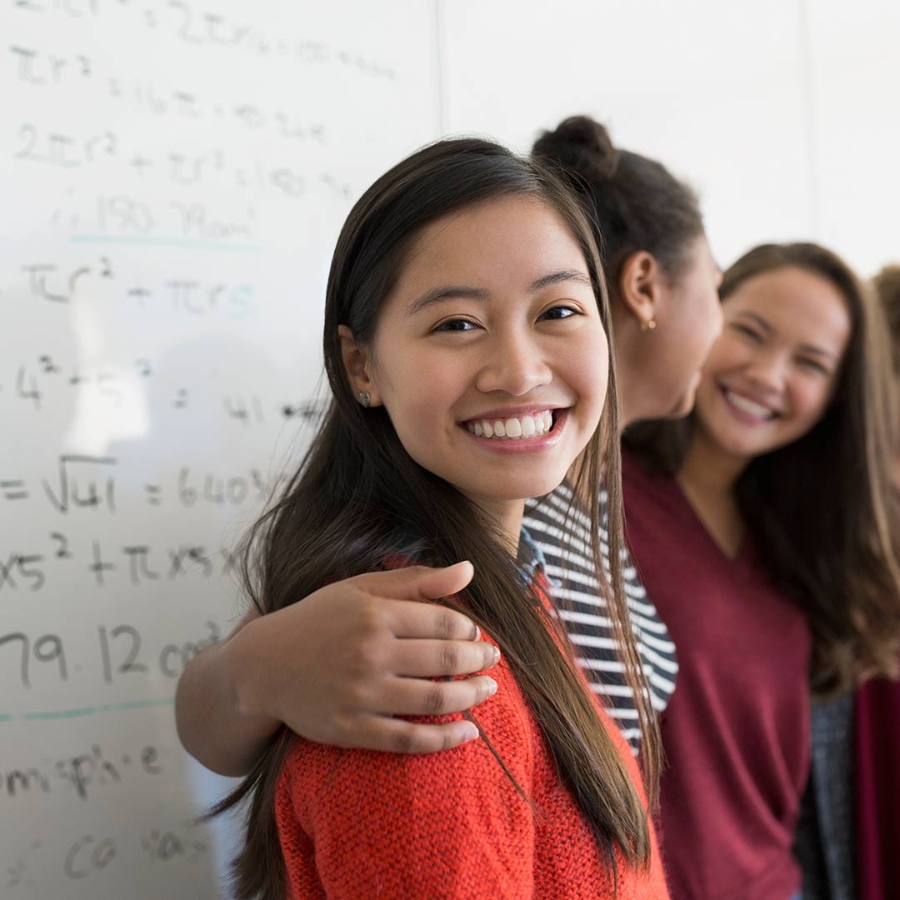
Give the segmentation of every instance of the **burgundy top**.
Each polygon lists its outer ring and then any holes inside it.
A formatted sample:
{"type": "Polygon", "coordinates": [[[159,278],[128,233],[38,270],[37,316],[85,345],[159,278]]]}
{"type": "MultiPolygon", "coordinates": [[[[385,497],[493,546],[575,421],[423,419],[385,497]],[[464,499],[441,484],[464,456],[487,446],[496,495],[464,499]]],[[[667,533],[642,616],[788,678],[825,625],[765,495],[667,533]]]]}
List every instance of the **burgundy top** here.
{"type": "Polygon", "coordinates": [[[768,583],[758,557],[746,543],[735,559],[728,558],[707,532],[674,479],[648,473],[626,457],[624,471],[626,536],[641,578],[676,644],[680,667],[676,689],[661,722],[667,765],[661,785],[660,842],[674,900],[786,900],[801,889],[801,873],[792,853],[795,826],[809,767],[810,727],[808,672],[811,641],[804,614],[768,583]]]}
{"type": "Polygon", "coordinates": [[[866,684],[858,691],[855,704],[856,747],[857,882],[858,900],[894,900],[900,896],[900,820],[897,815],[900,804],[900,689],[900,683],[879,679],[866,684]]]}

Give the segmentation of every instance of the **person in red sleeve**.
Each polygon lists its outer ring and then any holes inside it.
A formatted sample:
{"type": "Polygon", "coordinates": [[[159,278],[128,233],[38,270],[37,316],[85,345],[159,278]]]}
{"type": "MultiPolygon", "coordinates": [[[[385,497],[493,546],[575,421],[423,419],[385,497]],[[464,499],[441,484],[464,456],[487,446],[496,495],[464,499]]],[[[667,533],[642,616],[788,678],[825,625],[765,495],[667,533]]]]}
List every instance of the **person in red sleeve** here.
{"type": "MultiPolygon", "coordinates": [[[[484,140],[440,141],[410,156],[379,179],[356,203],[338,239],[326,292],[324,352],[332,399],[302,464],[279,499],[250,532],[245,557],[248,590],[263,618],[342,578],[374,592],[387,570],[413,563],[450,567],[455,596],[442,602],[464,610],[478,625],[494,659],[498,690],[467,719],[471,741],[427,758],[325,746],[280,730],[250,777],[219,809],[249,800],[245,846],[235,862],[235,892],[239,898],[484,898],[663,900],[669,897],[649,812],[658,767],[657,732],[641,677],[621,586],[618,434],[607,297],[592,231],[577,202],[548,169],[484,140]],[[613,563],[607,601],[641,717],[646,792],[634,755],[587,685],[549,600],[539,558],[522,528],[524,499],[553,491],[574,470],[574,490],[595,489],[602,468],[610,493],[607,529],[613,563]]],[[[604,582],[596,536],[592,548],[596,578],[604,582]]],[[[599,503],[591,507],[591,535],[599,535],[599,503]]],[[[441,722],[441,704],[431,702],[428,722],[441,722]]]]}

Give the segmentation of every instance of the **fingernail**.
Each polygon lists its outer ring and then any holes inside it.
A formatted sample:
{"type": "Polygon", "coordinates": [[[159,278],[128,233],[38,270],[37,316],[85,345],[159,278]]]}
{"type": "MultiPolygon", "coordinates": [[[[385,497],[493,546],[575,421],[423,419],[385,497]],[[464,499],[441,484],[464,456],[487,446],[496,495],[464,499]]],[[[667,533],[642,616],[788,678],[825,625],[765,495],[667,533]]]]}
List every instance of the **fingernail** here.
{"type": "Polygon", "coordinates": [[[497,690],[498,686],[496,682],[492,679],[488,679],[487,692],[487,696],[489,697],[495,694],[497,690]]]}
{"type": "Polygon", "coordinates": [[[478,738],[479,734],[477,727],[472,722],[466,722],[463,731],[463,743],[468,742],[478,738]]]}
{"type": "Polygon", "coordinates": [[[482,634],[480,627],[476,624],[475,627],[475,636],[473,640],[477,641],[481,640],[482,634]]]}
{"type": "Polygon", "coordinates": [[[495,647],[492,647],[493,653],[493,660],[491,665],[495,665],[501,658],[501,654],[499,648],[495,647]]]}

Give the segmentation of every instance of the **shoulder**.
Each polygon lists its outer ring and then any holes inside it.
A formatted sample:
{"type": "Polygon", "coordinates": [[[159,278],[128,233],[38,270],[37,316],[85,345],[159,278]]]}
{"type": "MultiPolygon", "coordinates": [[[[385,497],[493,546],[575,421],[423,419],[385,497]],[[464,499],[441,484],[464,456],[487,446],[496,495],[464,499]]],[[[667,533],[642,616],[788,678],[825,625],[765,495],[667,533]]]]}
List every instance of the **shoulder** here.
{"type": "Polygon", "coordinates": [[[651,469],[645,462],[638,460],[626,451],[623,455],[622,476],[626,526],[630,524],[631,520],[645,511],[667,512],[681,519],[685,514],[686,503],[675,478],[662,472],[651,469]]]}
{"type": "Polygon", "coordinates": [[[541,748],[514,681],[500,662],[493,672],[499,684],[497,693],[476,708],[475,715],[483,737],[453,749],[422,756],[384,753],[328,747],[296,739],[281,771],[276,794],[276,816],[283,853],[296,846],[302,859],[293,869],[313,866],[317,877],[336,897],[403,896],[456,897],[460,891],[471,897],[522,896],[533,876],[534,816],[526,797],[535,795],[534,756],[541,748]]]}
{"type": "Polygon", "coordinates": [[[646,462],[627,450],[623,450],[622,457],[622,476],[624,484],[644,485],[648,488],[654,487],[659,490],[672,481],[671,477],[660,471],[653,468],[646,462]]]}
{"type": "Polygon", "coordinates": [[[552,563],[564,556],[568,558],[573,555],[590,560],[592,539],[590,518],[582,509],[568,485],[564,484],[546,496],[526,501],[523,525],[544,554],[552,563]]]}
{"type": "MultiPolygon", "coordinates": [[[[351,804],[369,802],[376,806],[393,802],[407,803],[427,795],[432,806],[440,795],[459,803],[461,795],[476,796],[484,788],[501,794],[507,803],[515,796],[494,752],[501,758],[524,790],[530,785],[537,739],[537,727],[508,665],[502,660],[490,671],[498,686],[498,692],[475,708],[473,715],[482,737],[454,749],[426,755],[396,754],[321,745],[295,737],[283,766],[278,791],[292,795],[298,816],[310,825],[323,805],[334,803],[342,792],[347,792],[346,800],[351,804]]],[[[461,719],[462,713],[443,716],[415,717],[415,722],[436,724],[461,719]]]]}

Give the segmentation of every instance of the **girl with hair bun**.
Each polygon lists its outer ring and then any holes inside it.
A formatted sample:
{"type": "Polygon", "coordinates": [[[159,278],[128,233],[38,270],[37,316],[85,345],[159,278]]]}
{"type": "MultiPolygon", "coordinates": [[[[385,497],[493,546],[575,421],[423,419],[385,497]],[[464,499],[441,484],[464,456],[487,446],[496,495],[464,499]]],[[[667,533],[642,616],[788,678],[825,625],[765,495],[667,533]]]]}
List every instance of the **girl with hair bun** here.
{"type": "Polygon", "coordinates": [[[609,284],[617,364],[627,422],[685,416],[692,407],[702,362],[722,324],[715,288],[720,276],[708,245],[697,198],[687,185],[673,176],[661,163],[636,153],[615,148],[605,127],[586,116],[566,118],[554,131],[543,133],[534,144],[533,155],[554,167],[578,195],[595,228],[609,284]]]}

